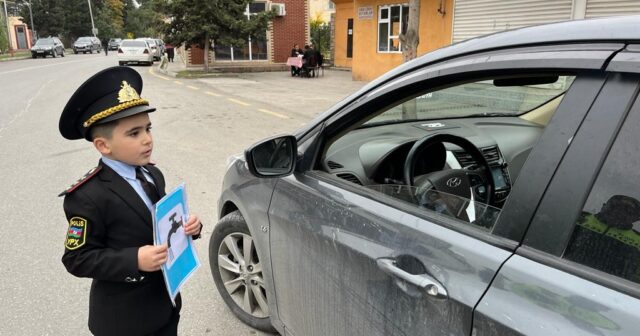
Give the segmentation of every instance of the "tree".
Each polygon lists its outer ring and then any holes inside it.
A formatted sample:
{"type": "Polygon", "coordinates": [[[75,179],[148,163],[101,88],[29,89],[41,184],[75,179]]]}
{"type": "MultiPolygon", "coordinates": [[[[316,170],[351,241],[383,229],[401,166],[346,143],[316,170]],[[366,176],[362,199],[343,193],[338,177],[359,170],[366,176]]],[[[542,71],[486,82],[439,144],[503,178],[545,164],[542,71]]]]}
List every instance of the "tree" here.
{"type": "MultiPolygon", "coordinates": [[[[65,0],[31,0],[34,26],[37,27],[38,35],[41,37],[54,36],[63,36],[65,33],[64,21],[65,23],[65,12],[62,6],[65,0]]],[[[20,10],[20,15],[24,18],[30,18],[29,6],[23,5],[20,10]]]]}
{"type": "Polygon", "coordinates": [[[203,48],[205,53],[205,71],[209,70],[208,56],[210,47],[210,41],[213,40],[217,43],[236,47],[240,47],[247,43],[247,37],[263,35],[267,28],[269,22],[275,15],[274,11],[258,13],[247,20],[245,13],[247,6],[254,0],[211,0],[207,1],[195,0],[157,0],[157,8],[169,18],[164,28],[167,40],[176,44],[185,42],[189,45],[197,45],[203,48]]]}
{"type": "Polygon", "coordinates": [[[406,62],[416,58],[417,54],[417,49],[419,42],[419,35],[420,13],[420,4],[421,0],[410,0],[409,7],[409,13],[408,18],[407,31],[399,37],[402,44],[402,49],[404,61],[406,62]]]}
{"type": "MultiPolygon", "coordinates": [[[[420,4],[420,0],[410,0],[409,5],[409,13],[408,18],[407,31],[399,36],[402,46],[403,60],[407,62],[417,57],[417,49],[419,42],[420,4]]],[[[415,99],[412,99],[403,104],[402,119],[417,119],[417,107],[415,99]]]]}
{"type": "Polygon", "coordinates": [[[162,16],[154,11],[154,3],[148,1],[138,7],[135,6],[132,1],[128,0],[125,4],[123,18],[124,16],[124,34],[133,37],[156,37],[162,28],[162,16]]]}
{"type": "Polygon", "coordinates": [[[329,24],[323,21],[320,15],[317,15],[317,17],[310,21],[311,41],[314,45],[317,50],[322,53],[327,54],[330,48],[331,28],[329,24]]]}
{"type": "Polygon", "coordinates": [[[95,18],[95,25],[98,30],[98,34],[101,38],[101,40],[107,39],[121,35],[122,27],[118,27],[113,21],[113,17],[116,15],[111,7],[105,4],[104,6],[97,8],[95,18]]]}
{"type": "MultiPolygon", "coordinates": [[[[73,41],[82,36],[93,36],[92,31],[92,26],[89,5],[86,0],[64,0],[63,3],[65,36],[71,41],[73,41]]],[[[96,6],[92,6],[92,10],[96,9],[96,6]]]]}
{"type": "Polygon", "coordinates": [[[6,29],[6,25],[4,21],[4,17],[3,15],[1,16],[3,20],[0,20],[0,52],[1,50],[3,54],[4,53],[8,50],[9,44],[8,46],[8,41],[6,29]]]}

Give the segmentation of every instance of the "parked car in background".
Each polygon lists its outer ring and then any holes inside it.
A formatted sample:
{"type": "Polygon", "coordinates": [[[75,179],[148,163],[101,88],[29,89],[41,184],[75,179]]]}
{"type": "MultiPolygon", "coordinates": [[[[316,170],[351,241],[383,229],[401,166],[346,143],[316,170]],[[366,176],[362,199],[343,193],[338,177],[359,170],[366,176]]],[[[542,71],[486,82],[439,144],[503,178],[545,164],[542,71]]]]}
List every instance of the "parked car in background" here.
{"type": "Polygon", "coordinates": [[[156,43],[158,47],[160,56],[164,55],[165,51],[166,53],[165,43],[160,39],[155,39],[156,43]]]}
{"type": "Polygon", "coordinates": [[[144,38],[138,38],[135,40],[142,40],[147,42],[150,48],[150,52],[151,52],[154,58],[154,60],[160,60],[162,54],[161,53],[159,45],[158,47],[158,42],[154,39],[150,38],[146,38],[142,37],[144,38]]]}
{"type": "Polygon", "coordinates": [[[121,38],[110,38],[108,42],[108,49],[111,50],[117,50],[119,47],[122,40],[121,38]]]}
{"type": "Polygon", "coordinates": [[[31,52],[32,58],[43,57],[43,58],[50,54],[55,59],[58,55],[64,57],[65,55],[65,49],[63,44],[58,37],[48,37],[46,38],[41,38],[37,40],[30,50],[31,52]]]}
{"type": "Polygon", "coordinates": [[[279,136],[264,140],[229,159],[218,204],[219,222],[214,226],[209,246],[210,269],[219,293],[234,314],[253,327],[286,335],[356,335],[379,336],[422,335],[637,335],[640,322],[640,72],[640,15],[575,21],[518,29],[468,40],[434,51],[397,67],[339,103],[290,136],[279,136]]]}
{"type": "Polygon", "coordinates": [[[119,65],[125,65],[131,63],[136,63],[141,64],[152,65],[154,61],[154,56],[152,52],[151,53],[151,48],[146,40],[138,40],[126,39],[122,41],[118,49],[118,57],[119,65]]]}
{"type": "Polygon", "coordinates": [[[80,37],[75,41],[73,46],[74,54],[83,53],[93,53],[94,51],[97,53],[101,52],[103,49],[102,45],[100,41],[97,37],[88,36],[84,37],[80,37]]]}

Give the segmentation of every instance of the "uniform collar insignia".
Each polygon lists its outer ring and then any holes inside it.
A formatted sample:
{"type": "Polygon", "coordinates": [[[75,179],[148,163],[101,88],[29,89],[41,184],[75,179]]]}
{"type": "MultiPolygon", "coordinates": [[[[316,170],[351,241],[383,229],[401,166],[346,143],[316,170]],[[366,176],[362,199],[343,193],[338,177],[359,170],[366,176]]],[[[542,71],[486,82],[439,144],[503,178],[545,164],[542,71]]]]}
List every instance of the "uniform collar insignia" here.
{"type": "Polygon", "coordinates": [[[122,81],[121,88],[118,95],[118,102],[123,103],[135,100],[140,99],[139,95],[133,87],[126,81],[122,81]]]}

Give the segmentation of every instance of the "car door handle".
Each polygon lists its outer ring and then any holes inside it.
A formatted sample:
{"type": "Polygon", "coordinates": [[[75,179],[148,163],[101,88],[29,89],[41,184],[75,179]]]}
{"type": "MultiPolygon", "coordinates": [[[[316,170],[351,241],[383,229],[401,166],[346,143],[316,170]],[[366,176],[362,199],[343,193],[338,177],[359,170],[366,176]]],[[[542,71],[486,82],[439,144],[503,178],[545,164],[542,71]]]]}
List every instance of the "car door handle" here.
{"type": "Polygon", "coordinates": [[[384,272],[394,277],[417,287],[422,290],[428,295],[436,298],[443,299],[448,297],[448,293],[444,286],[441,284],[429,274],[412,274],[405,271],[398,267],[394,259],[386,258],[381,258],[376,260],[378,267],[384,272]]]}

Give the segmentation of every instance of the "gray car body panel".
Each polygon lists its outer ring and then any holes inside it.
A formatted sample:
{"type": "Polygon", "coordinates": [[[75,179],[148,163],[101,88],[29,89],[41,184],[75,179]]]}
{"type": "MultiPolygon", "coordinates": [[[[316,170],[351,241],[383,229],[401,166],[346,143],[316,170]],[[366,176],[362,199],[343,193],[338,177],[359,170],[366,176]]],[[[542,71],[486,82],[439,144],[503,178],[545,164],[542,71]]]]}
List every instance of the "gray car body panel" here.
{"type": "Polygon", "coordinates": [[[280,316],[292,335],[423,335],[430,333],[441,335],[469,335],[473,308],[483,294],[496,271],[511,253],[372,200],[303,174],[297,174],[283,179],[276,187],[270,208],[272,264],[280,316]],[[425,266],[428,273],[439,281],[448,291],[449,299],[433,299],[425,295],[415,296],[406,293],[385,273],[376,264],[376,259],[410,257],[425,266]]]}
{"type": "Polygon", "coordinates": [[[491,335],[520,335],[524,334],[538,336],[607,335],[637,335],[638,321],[640,321],[640,301],[624,294],[559,270],[516,255],[509,259],[493,282],[491,287],[478,306],[474,315],[474,336],[491,335]]]}
{"type": "Polygon", "coordinates": [[[274,188],[277,181],[276,179],[259,179],[250,174],[244,158],[235,158],[228,167],[223,182],[222,190],[218,205],[218,210],[220,218],[237,208],[246,221],[253,238],[263,266],[263,273],[272,323],[280,333],[284,334],[283,324],[279,320],[278,310],[272,273],[269,243],[270,227],[267,213],[274,188]]]}

